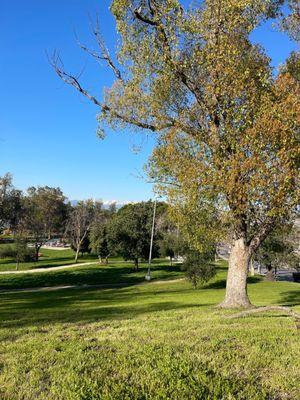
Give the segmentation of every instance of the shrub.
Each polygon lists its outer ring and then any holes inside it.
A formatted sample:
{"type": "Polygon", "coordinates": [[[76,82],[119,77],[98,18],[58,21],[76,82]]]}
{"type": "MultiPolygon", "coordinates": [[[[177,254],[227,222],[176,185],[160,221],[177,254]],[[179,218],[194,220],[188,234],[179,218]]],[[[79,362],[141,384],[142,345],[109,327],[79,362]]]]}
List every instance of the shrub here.
{"type": "Polygon", "coordinates": [[[13,258],[14,259],[16,255],[16,250],[14,246],[10,245],[0,246],[0,259],[11,258],[13,258]]]}
{"type": "Polygon", "coordinates": [[[215,266],[212,262],[214,258],[214,254],[212,251],[208,251],[201,253],[193,250],[189,251],[183,264],[183,268],[186,272],[186,277],[192,284],[196,289],[200,285],[202,285],[207,282],[215,276],[216,272],[215,266]]]}

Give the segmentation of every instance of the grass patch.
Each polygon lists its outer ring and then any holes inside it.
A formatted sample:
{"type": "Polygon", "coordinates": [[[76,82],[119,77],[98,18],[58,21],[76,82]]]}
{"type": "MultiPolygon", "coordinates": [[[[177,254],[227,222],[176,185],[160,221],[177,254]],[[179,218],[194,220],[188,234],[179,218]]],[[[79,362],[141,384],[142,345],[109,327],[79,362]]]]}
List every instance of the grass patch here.
{"type": "MultiPolygon", "coordinates": [[[[130,285],[120,289],[64,290],[53,292],[32,292],[4,293],[0,294],[0,400],[77,400],[162,399],[269,400],[300,399],[300,336],[292,319],[277,313],[253,316],[243,319],[229,320],[223,317],[229,312],[214,308],[224,297],[224,280],[226,271],[223,263],[215,280],[201,289],[195,291],[187,281],[157,283],[153,282],[138,286],[130,285]]],[[[264,282],[259,279],[252,279],[249,289],[250,298],[255,305],[277,304],[293,306],[300,312],[300,285],[287,282],[264,282]]]]}

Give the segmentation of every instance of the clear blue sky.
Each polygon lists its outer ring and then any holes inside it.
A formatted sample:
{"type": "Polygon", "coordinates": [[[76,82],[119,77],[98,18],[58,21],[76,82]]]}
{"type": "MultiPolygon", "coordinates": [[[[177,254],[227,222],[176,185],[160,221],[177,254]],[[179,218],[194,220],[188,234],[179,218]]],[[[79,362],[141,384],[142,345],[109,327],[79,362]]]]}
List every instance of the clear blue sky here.
{"type": "MultiPolygon", "coordinates": [[[[54,73],[47,60],[46,51],[60,50],[67,68],[72,71],[79,71],[85,65],[84,81],[100,98],[103,87],[109,86],[112,81],[112,75],[105,68],[101,69],[79,50],[74,38],[74,29],[85,43],[90,43],[89,16],[98,12],[104,36],[109,46],[113,47],[116,38],[113,19],[109,13],[110,0],[2,0],[0,12],[0,146],[1,152],[0,173],[12,172],[16,187],[23,189],[33,185],[59,186],[70,199],[97,198],[122,201],[147,199],[152,196],[151,186],[137,177],[151,152],[154,140],[144,135],[134,136],[125,132],[108,132],[107,138],[103,142],[96,137],[96,120],[97,108],[83,98],[70,87],[63,84],[54,73]],[[134,145],[142,145],[142,150],[136,155],[132,149],[134,145]]],[[[254,40],[263,44],[272,58],[274,66],[281,64],[294,46],[286,36],[273,30],[270,23],[253,34],[254,40]]]]}

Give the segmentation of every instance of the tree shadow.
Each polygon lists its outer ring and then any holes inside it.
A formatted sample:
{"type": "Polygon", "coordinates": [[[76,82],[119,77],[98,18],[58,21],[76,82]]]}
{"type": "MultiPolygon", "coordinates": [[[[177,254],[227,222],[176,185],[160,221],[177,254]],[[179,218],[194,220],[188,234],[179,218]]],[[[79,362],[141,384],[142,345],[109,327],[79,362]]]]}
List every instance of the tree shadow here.
{"type": "MultiPolygon", "coordinates": [[[[8,294],[1,296],[0,309],[1,328],[9,328],[9,329],[60,323],[74,323],[78,324],[94,322],[129,319],[146,314],[167,311],[183,309],[188,309],[211,306],[210,303],[201,304],[193,302],[185,304],[171,300],[169,301],[155,301],[155,293],[150,290],[139,293],[124,289],[116,289],[94,290],[65,290],[58,292],[47,292],[8,294]]],[[[172,294],[180,291],[173,290],[172,294]]]]}
{"type": "Polygon", "coordinates": [[[300,284],[299,286],[299,290],[293,290],[281,293],[281,297],[280,301],[277,302],[282,305],[292,306],[296,306],[300,305],[300,284]]]}

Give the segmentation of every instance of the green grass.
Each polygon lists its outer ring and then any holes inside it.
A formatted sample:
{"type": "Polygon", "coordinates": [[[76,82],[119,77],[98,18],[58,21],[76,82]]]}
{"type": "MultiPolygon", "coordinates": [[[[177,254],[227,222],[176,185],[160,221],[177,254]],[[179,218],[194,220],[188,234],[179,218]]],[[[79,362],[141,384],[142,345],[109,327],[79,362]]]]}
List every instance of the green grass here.
{"type": "MultiPolygon", "coordinates": [[[[224,280],[226,272],[222,264],[218,277],[202,289],[194,290],[187,281],[157,283],[153,282],[143,285],[132,285],[129,281],[127,287],[117,289],[63,290],[52,292],[24,292],[0,294],[0,400],[73,400],[166,399],[253,400],[295,400],[300,398],[300,337],[292,318],[276,313],[272,313],[234,320],[224,318],[231,311],[221,311],[214,306],[224,297],[224,280]]],[[[285,282],[264,282],[260,279],[252,279],[249,288],[250,299],[257,305],[278,304],[292,306],[300,312],[300,284],[285,282]]]]}
{"type": "MultiPolygon", "coordinates": [[[[128,263],[111,260],[108,265],[102,265],[98,264],[86,265],[63,270],[53,271],[49,267],[49,272],[44,272],[28,274],[10,274],[0,275],[0,290],[5,290],[42,287],[51,286],[78,285],[90,285],[117,284],[124,283],[131,285],[144,281],[148,266],[141,263],[139,272],[133,272],[133,264],[129,262],[128,263]]],[[[152,266],[152,275],[153,279],[172,279],[184,276],[178,264],[171,267],[167,261],[156,260],[152,266]]]]}
{"type": "MultiPolygon", "coordinates": [[[[38,262],[19,263],[19,270],[26,270],[40,268],[50,268],[56,266],[66,265],[73,264],[75,255],[74,251],[70,249],[62,250],[58,250],[46,249],[42,248],[40,252],[42,255],[38,262]]],[[[9,271],[16,270],[16,263],[11,259],[0,259],[0,271],[9,271]]],[[[98,257],[91,255],[85,255],[79,257],[78,261],[79,263],[83,262],[96,261],[98,257]]],[[[0,244],[1,247],[8,246],[4,244],[0,244]]]]}

